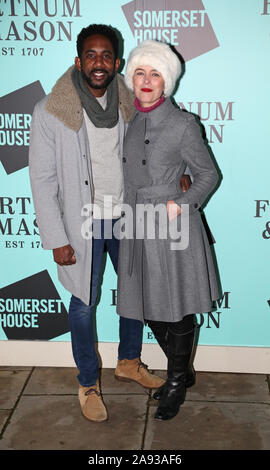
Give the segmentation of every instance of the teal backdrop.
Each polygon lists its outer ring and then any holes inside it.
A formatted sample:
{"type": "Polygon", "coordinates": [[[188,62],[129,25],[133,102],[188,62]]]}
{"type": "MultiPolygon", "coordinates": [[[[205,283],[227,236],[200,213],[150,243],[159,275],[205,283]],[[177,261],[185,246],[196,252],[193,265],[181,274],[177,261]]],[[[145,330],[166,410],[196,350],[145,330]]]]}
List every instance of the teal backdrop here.
{"type": "MultiPolygon", "coordinates": [[[[70,341],[67,318],[70,295],[59,282],[51,251],[43,251],[38,233],[29,181],[28,164],[29,127],[34,104],[51,90],[56,81],[73,62],[76,55],[76,38],[81,29],[91,23],[111,24],[121,32],[124,39],[123,57],[127,58],[129,52],[141,39],[157,38],[172,43],[185,60],[185,71],[174,98],[179,105],[200,117],[213,156],[222,174],[221,185],[203,211],[216,241],[214,246],[224,295],[216,312],[197,316],[200,329],[199,343],[205,345],[248,346],[270,347],[269,241],[270,237],[269,143],[270,23],[270,2],[263,0],[142,0],[134,1],[112,0],[7,0],[0,3],[0,54],[1,76],[0,111],[0,340],[25,339],[56,341],[70,341]]],[[[116,277],[109,259],[107,261],[96,319],[99,342],[118,342],[118,317],[115,312],[116,290],[116,277]]],[[[144,330],[144,343],[155,342],[147,326],[144,330]]]]}

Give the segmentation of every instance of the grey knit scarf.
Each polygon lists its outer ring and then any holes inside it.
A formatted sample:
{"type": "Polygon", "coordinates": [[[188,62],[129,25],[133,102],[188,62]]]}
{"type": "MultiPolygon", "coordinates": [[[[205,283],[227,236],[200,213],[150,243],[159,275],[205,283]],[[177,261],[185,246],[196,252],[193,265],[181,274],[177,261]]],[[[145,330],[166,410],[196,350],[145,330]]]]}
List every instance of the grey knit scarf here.
{"type": "Polygon", "coordinates": [[[92,94],[88,88],[81,74],[75,66],[71,75],[73,83],[80,98],[82,105],[86,112],[89,118],[93,123],[95,127],[102,128],[113,128],[117,124],[119,116],[118,115],[118,91],[117,76],[115,76],[109,85],[107,89],[107,104],[104,110],[97,100],[92,94]]]}

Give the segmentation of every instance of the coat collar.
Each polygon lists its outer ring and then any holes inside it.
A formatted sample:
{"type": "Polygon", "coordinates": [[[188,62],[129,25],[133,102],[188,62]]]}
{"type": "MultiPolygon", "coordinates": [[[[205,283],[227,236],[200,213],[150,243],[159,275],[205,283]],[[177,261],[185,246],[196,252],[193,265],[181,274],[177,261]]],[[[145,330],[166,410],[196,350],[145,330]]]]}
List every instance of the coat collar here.
{"type": "MultiPolygon", "coordinates": [[[[78,95],[72,81],[71,74],[74,66],[71,66],[58,80],[53,88],[46,105],[46,111],[54,116],[64,123],[64,125],[76,132],[78,132],[82,125],[83,121],[83,109],[78,95]]],[[[130,121],[134,113],[135,108],[134,105],[134,94],[126,88],[123,76],[117,73],[119,97],[119,105],[124,121],[130,121]]]]}
{"type": "Polygon", "coordinates": [[[147,113],[141,112],[137,110],[135,116],[140,119],[147,119],[150,125],[156,125],[168,118],[168,117],[174,109],[175,111],[175,107],[172,103],[170,98],[169,97],[165,99],[165,101],[156,108],[151,111],[147,113]]]}

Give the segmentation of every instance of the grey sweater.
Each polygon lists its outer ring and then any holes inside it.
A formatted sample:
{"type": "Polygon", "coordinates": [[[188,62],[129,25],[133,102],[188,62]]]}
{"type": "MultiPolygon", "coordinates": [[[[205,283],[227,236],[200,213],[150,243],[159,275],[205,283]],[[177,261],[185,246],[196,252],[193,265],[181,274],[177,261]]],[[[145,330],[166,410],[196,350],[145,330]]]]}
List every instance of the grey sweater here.
{"type": "MultiPolygon", "coordinates": [[[[121,206],[123,198],[123,179],[121,162],[120,157],[119,124],[112,128],[96,128],[87,115],[84,110],[84,114],[89,142],[91,146],[91,161],[93,178],[94,196],[94,205],[93,214],[95,219],[108,219],[120,217],[121,213],[121,206]]],[[[107,92],[102,97],[97,99],[102,107],[106,108],[106,98],[107,92]]]]}

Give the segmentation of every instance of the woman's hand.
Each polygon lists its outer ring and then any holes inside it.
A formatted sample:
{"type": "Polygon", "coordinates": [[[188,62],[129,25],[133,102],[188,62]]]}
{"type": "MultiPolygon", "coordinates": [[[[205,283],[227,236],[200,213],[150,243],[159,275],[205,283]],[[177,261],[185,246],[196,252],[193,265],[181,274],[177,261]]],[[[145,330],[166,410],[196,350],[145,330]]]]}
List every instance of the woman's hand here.
{"type": "Polygon", "coordinates": [[[167,203],[166,207],[168,215],[169,221],[171,221],[177,217],[181,212],[181,208],[172,200],[168,200],[167,203]]]}

